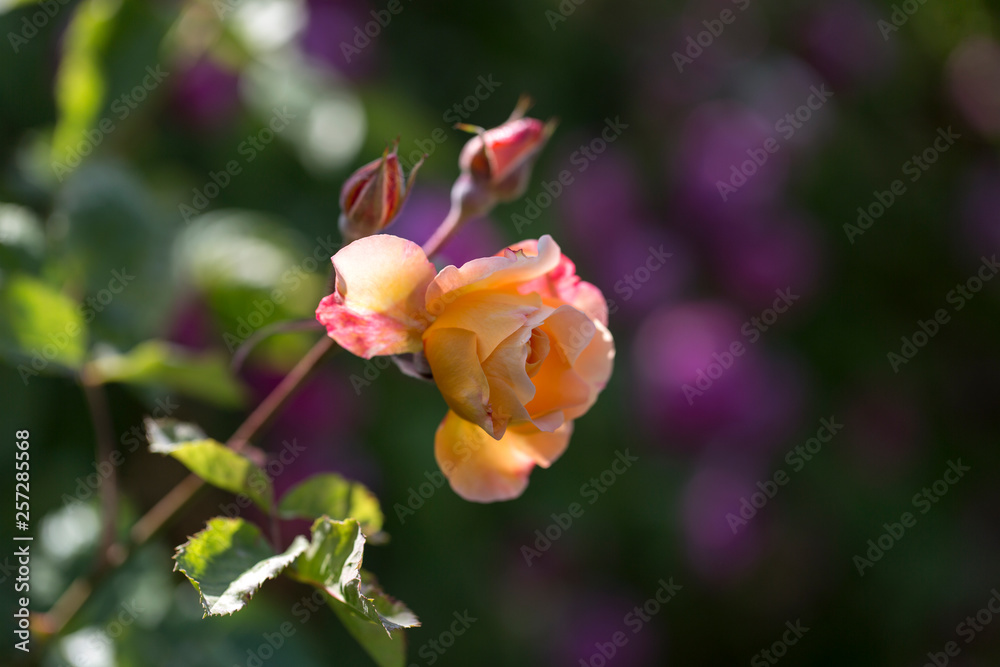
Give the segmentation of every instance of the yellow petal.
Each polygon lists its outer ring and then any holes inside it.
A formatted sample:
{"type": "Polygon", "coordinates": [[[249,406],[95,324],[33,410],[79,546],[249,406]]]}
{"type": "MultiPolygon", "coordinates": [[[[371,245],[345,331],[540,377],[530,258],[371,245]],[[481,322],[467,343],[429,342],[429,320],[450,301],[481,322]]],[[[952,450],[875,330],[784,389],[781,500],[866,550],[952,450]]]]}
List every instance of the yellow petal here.
{"type": "Polygon", "coordinates": [[[526,326],[533,327],[553,311],[548,307],[543,307],[539,295],[524,295],[492,291],[476,291],[458,297],[440,313],[427,332],[443,328],[459,328],[475,332],[478,340],[477,351],[480,360],[484,360],[492,354],[499,344],[513,334],[526,326]]]}
{"type": "Polygon", "coordinates": [[[545,274],[558,266],[561,255],[560,247],[546,234],[538,240],[536,256],[528,256],[522,252],[507,250],[500,256],[476,259],[466,263],[460,268],[453,266],[445,267],[430,284],[427,290],[427,308],[431,313],[436,315],[443,313],[449,301],[461,294],[480,289],[490,289],[527,282],[545,274]]]}
{"type": "Polygon", "coordinates": [[[554,461],[560,457],[567,447],[573,431],[573,421],[564,423],[552,432],[547,432],[528,425],[519,426],[508,431],[514,444],[524,453],[529,455],[539,467],[548,468],[554,461]]]}
{"type": "Polygon", "coordinates": [[[612,336],[606,327],[599,322],[595,322],[597,329],[597,333],[583,352],[578,357],[574,366],[574,370],[591,388],[590,396],[586,402],[581,405],[565,410],[566,418],[571,420],[577,418],[583,414],[596,402],[598,395],[605,387],[612,373],[614,360],[616,352],[612,336]]]}
{"type": "Polygon", "coordinates": [[[490,388],[476,352],[477,340],[475,333],[464,329],[445,328],[428,331],[424,338],[424,352],[433,374],[434,380],[449,407],[460,416],[485,430],[485,434],[493,435],[493,424],[489,409],[490,388]]]}
{"type": "MultiPolygon", "coordinates": [[[[529,475],[536,463],[536,457],[543,458],[536,450],[552,453],[559,448],[551,442],[539,443],[537,448],[530,443],[536,436],[525,436],[510,430],[502,440],[494,440],[476,425],[462,419],[453,412],[449,412],[438,428],[435,438],[435,454],[438,464],[455,492],[466,500],[486,503],[519,497],[526,487],[529,475]]],[[[568,442],[568,433],[564,436],[568,442]]]]}
{"type": "Polygon", "coordinates": [[[572,306],[565,305],[558,308],[544,323],[544,328],[563,359],[571,366],[576,363],[578,356],[589,344],[597,331],[595,322],[586,315],[572,306]]]}

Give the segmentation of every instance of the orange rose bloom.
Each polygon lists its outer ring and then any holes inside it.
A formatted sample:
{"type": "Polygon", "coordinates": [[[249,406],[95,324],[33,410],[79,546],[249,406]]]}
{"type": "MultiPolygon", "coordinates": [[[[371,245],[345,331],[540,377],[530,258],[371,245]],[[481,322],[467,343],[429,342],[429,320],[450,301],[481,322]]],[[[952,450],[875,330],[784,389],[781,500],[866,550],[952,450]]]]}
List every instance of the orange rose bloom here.
{"type": "Polygon", "coordinates": [[[575,277],[575,267],[550,237],[522,242],[492,257],[473,260],[458,268],[450,265],[435,275],[434,268],[417,244],[394,236],[376,235],[352,243],[332,257],[336,272],[336,292],[322,299],[316,316],[340,345],[363,358],[388,354],[423,353],[449,409],[435,436],[435,457],[455,492],[469,500],[485,502],[514,498],[522,494],[533,466],[549,467],[565,450],[575,421],[591,407],[611,374],[614,355],[613,339],[607,329],[607,305],[598,288],[575,277]]]}

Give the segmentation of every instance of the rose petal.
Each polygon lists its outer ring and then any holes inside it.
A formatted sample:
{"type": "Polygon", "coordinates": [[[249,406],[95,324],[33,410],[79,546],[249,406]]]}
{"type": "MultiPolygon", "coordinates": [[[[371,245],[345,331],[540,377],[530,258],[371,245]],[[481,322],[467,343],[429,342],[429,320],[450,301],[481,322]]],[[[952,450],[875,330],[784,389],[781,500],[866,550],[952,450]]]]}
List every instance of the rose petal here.
{"type": "Polygon", "coordinates": [[[586,348],[578,357],[574,366],[574,370],[591,388],[590,396],[584,404],[565,410],[565,417],[570,420],[575,419],[584,414],[596,401],[599,394],[605,387],[612,373],[614,360],[616,352],[612,336],[608,330],[603,324],[596,322],[597,333],[586,348]]]}
{"type": "Polygon", "coordinates": [[[586,315],[572,306],[565,305],[558,308],[544,323],[544,329],[548,334],[562,358],[571,366],[575,364],[580,354],[589,344],[597,331],[597,323],[586,315]]]}
{"type": "Polygon", "coordinates": [[[528,425],[512,428],[509,433],[513,437],[512,442],[523,452],[530,456],[539,467],[547,468],[562,455],[566,449],[574,428],[573,421],[564,423],[552,432],[541,431],[528,425]]]}
{"type": "Polygon", "coordinates": [[[541,300],[537,295],[521,295],[510,293],[475,291],[459,296],[446,307],[427,331],[433,331],[442,328],[459,328],[475,332],[478,337],[478,354],[481,361],[491,355],[498,345],[507,338],[527,325],[532,326],[540,322],[552,311],[546,306],[542,312],[538,312],[543,308],[541,300]]]}
{"type": "Polygon", "coordinates": [[[528,342],[531,336],[531,328],[524,327],[499,345],[482,366],[490,387],[489,410],[493,423],[493,435],[497,438],[502,437],[509,422],[524,422],[531,419],[524,405],[535,396],[535,387],[526,373],[526,361],[529,351],[528,342]]]}
{"type": "MultiPolygon", "coordinates": [[[[606,325],[608,321],[608,305],[600,289],[590,283],[581,280],[576,274],[575,264],[566,255],[561,255],[558,265],[544,275],[519,285],[517,289],[520,294],[538,293],[546,302],[555,307],[564,303],[572,305],[586,314],[591,318],[600,321],[606,325]]],[[[527,240],[509,247],[514,250],[520,250],[529,256],[537,255],[537,241],[527,240]]]]}
{"type": "Polygon", "coordinates": [[[499,256],[476,259],[466,263],[460,268],[452,266],[445,267],[433,280],[427,290],[427,309],[436,315],[444,312],[450,300],[464,293],[482,289],[494,289],[502,286],[519,284],[544,275],[558,265],[561,254],[559,246],[546,234],[538,242],[538,255],[529,257],[522,252],[517,252],[507,249],[499,256]]]}
{"type": "Polygon", "coordinates": [[[434,268],[418,245],[410,241],[389,235],[376,235],[359,239],[339,251],[332,259],[336,272],[336,291],[322,300],[316,312],[317,319],[326,326],[329,335],[344,348],[361,357],[419,352],[422,347],[421,334],[431,320],[424,307],[424,296],[427,287],[434,278],[434,268]]]}
{"type": "Polygon", "coordinates": [[[434,380],[449,407],[463,419],[478,425],[489,435],[493,435],[493,422],[488,408],[490,395],[490,388],[476,353],[477,337],[473,332],[463,329],[446,328],[429,331],[424,339],[425,355],[433,373],[434,380]]]}
{"type": "MultiPolygon", "coordinates": [[[[466,500],[487,503],[519,497],[526,487],[529,475],[535,464],[535,457],[544,458],[541,454],[530,455],[526,452],[536,452],[530,441],[534,436],[526,436],[510,431],[500,440],[494,440],[475,424],[462,419],[453,412],[449,412],[438,428],[435,438],[435,455],[439,466],[455,492],[466,500]]],[[[539,450],[549,453],[557,448],[547,442],[538,444],[539,450]]]]}

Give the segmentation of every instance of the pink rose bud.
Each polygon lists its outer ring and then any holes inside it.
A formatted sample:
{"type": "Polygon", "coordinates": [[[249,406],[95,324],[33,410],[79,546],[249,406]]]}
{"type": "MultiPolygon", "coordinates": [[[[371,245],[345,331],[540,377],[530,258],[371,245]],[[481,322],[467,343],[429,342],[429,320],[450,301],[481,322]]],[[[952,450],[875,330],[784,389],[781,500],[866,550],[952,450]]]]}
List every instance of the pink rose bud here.
{"type": "Polygon", "coordinates": [[[415,164],[406,180],[396,152],[398,140],[391,150],[387,147],[382,156],[358,169],[345,183],[341,190],[339,228],[346,243],[381,232],[392,222],[402,209],[408,196],[418,169],[423,164],[423,158],[415,164]]]}
{"type": "Polygon", "coordinates": [[[477,187],[487,190],[496,201],[511,201],[521,196],[526,190],[535,158],[556,128],[556,120],[545,122],[523,116],[531,103],[529,98],[522,97],[509,119],[500,126],[487,130],[474,126],[460,124],[455,127],[476,133],[475,137],[469,140],[461,152],[459,163],[464,175],[468,175],[477,187]]]}

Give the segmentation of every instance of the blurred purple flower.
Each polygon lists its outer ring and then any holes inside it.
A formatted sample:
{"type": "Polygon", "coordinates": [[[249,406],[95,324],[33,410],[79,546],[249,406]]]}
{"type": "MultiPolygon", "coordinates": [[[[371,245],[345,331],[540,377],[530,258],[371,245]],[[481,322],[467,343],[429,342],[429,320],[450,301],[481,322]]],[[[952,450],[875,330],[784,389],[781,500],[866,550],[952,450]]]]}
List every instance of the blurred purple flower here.
{"type": "Polygon", "coordinates": [[[701,302],[656,311],[647,318],[636,337],[633,361],[637,375],[640,407],[648,422],[669,446],[691,449],[718,447],[740,450],[769,451],[781,444],[797,425],[803,405],[804,382],[801,371],[786,360],[769,356],[741,330],[741,318],[735,309],[723,303],[701,302]],[[733,354],[734,345],[741,345],[744,351],[738,356],[733,354]]]}
{"type": "MultiPolygon", "coordinates": [[[[282,465],[280,474],[274,476],[275,491],[278,498],[291,487],[318,472],[336,472],[350,479],[358,480],[373,488],[379,480],[379,469],[374,460],[358,445],[355,433],[360,421],[359,410],[365,404],[353,393],[342,372],[337,374],[317,374],[310,378],[277,415],[264,441],[266,450],[273,455],[288,452],[282,465]]],[[[243,372],[254,396],[251,403],[258,404],[279,383],[285,374],[272,372],[256,367],[249,367],[243,372]]]]}
{"type": "Polygon", "coordinates": [[[983,255],[991,255],[995,250],[1000,249],[1000,165],[994,162],[984,162],[974,166],[963,180],[966,183],[962,197],[962,214],[969,255],[976,260],[983,255]]]}
{"type": "MultiPolygon", "coordinates": [[[[632,318],[642,316],[653,308],[667,304],[677,298],[693,273],[691,248],[675,235],[649,223],[616,232],[614,244],[607,244],[599,254],[580,253],[585,261],[579,271],[584,278],[598,286],[609,301],[610,314],[613,320],[623,315],[632,318]]],[[[578,235],[573,234],[571,243],[577,244],[578,235]]]]}
{"type": "Polygon", "coordinates": [[[756,477],[744,466],[738,472],[732,467],[721,467],[714,464],[702,464],[684,490],[681,505],[681,518],[688,554],[692,567],[711,583],[725,584],[737,579],[752,569],[761,556],[760,526],[737,524],[735,533],[726,516],[731,513],[738,516],[742,496],[747,497],[757,490],[755,485],[756,477]]]}
{"type": "Polygon", "coordinates": [[[883,39],[878,27],[879,16],[868,3],[848,0],[825,3],[811,10],[803,22],[803,28],[799,35],[806,54],[815,67],[828,79],[838,91],[875,83],[884,80],[895,68],[896,54],[895,45],[883,39]]]}
{"type": "Polygon", "coordinates": [[[360,27],[363,31],[365,24],[373,20],[369,13],[370,5],[362,0],[307,0],[308,22],[301,36],[301,45],[304,52],[318,62],[329,66],[354,79],[363,78],[372,71],[375,60],[369,50],[376,50],[375,38],[357,54],[355,50],[356,31],[360,27]],[[350,45],[349,52],[345,54],[342,44],[350,45]]]}
{"type": "Polygon", "coordinates": [[[832,126],[836,117],[837,95],[840,91],[830,86],[821,74],[802,61],[792,56],[780,56],[757,61],[739,76],[737,86],[741,97],[756,113],[770,121],[770,134],[778,143],[779,151],[791,151],[816,145],[832,126]]]}
{"type": "Polygon", "coordinates": [[[194,63],[186,69],[180,72],[172,93],[171,105],[179,117],[190,124],[205,130],[216,129],[227,123],[240,106],[237,74],[221,67],[210,59],[205,58],[194,63]]]}
{"type": "Polygon", "coordinates": [[[806,302],[816,289],[823,273],[823,252],[816,227],[810,220],[791,216],[759,215],[755,214],[722,232],[721,230],[709,240],[720,281],[752,310],[760,310],[770,306],[776,298],[775,290],[788,288],[806,302]]]}
{"type": "MultiPolygon", "coordinates": [[[[562,625],[562,636],[552,646],[552,654],[548,664],[558,665],[567,664],[577,665],[581,659],[587,664],[604,664],[596,656],[603,656],[608,664],[613,663],[617,667],[638,667],[655,663],[664,643],[663,620],[648,614],[650,628],[633,611],[636,605],[640,606],[647,600],[640,595],[628,595],[618,592],[584,590],[575,594],[582,597],[568,609],[562,625]],[[619,632],[624,634],[627,642],[624,646],[617,646],[612,641],[612,637],[619,632]],[[630,613],[637,620],[626,626],[625,619],[630,613]],[[637,631],[636,621],[642,622],[642,627],[637,631]],[[615,650],[611,657],[606,656],[611,650],[615,650]]],[[[656,592],[655,587],[646,598],[656,592]]]]}
{"type": "MultiPolygon", "coordinates": [[[[594,160],[578,164],[571,161],[578,146],[586,143],[590,138],[579,136],[576,141],[565,141],[560,144],[560,154],[566,154],[566,159],[560,163],[571,172],[573,179],[557,201],[559,210],[568,228],[577,233],[576,245],[594,255],[600,254],[608,246],[605,240],[619,234],[624,226],[632,226],[641,214],[642,208],[640,187],[642,183],[636,167],[628,154],[612,146],[594,160]]],[[[550,178],[558,179],[557,173],[550,178]]]]}
{"type": "Polygon", "coordinates": [[[211,318],[209,307],[197,296],[192,296],[179,302],[175,307],[172,315],[168,318],[169,326],[167,340],[195,350],[206,350],[219,342],[221,336],[217,332],[211,318]]]}
{"type": "Polygon", "coordinates": [[[703,219],[738,215],[740,211],[773,203],[780,197],[786,184],[788,173],[788,151],[766,152],[763,147],[766,141],[775,138],[773,123],[742,105],[731,102],[715,102],[702,105],[692,112],[682,127],[680,144],[674,157],[674,170],[681,199],[703,219]]]}

